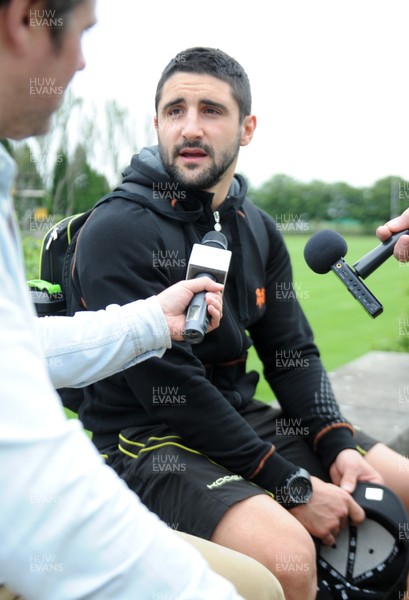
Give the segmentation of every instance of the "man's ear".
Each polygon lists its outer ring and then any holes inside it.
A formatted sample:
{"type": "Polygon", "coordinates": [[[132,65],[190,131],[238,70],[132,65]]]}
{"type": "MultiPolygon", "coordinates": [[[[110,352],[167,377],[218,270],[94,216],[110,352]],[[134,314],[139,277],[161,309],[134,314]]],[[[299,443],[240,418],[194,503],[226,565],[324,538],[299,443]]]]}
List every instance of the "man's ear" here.
{"type": "Polygon", "coordinates": [[[43,5],[43,1],[33,0],[12,0],[3,8],[4,14],[3,22],[4,26],[4,31],[10,46],[18,53],[22,53],[29,48],[31,39],[35,28],[32,25],[32,21],[35,16],[36,10],[39,10],[43,5]]]}
{"type": "Polygon", "coordinates": [[[154,127],[156,131],[158,128],[158,120],[156,114],[154,117],[154,127]]]}
{"type": "Polygon", "coordinates": [[[242,133],[240,143],[241,146],[245,146],[250,143],[254,134],[257,124],[257,120],[255,115],[247,115],[244,120],[242,127],[242,133]]]}

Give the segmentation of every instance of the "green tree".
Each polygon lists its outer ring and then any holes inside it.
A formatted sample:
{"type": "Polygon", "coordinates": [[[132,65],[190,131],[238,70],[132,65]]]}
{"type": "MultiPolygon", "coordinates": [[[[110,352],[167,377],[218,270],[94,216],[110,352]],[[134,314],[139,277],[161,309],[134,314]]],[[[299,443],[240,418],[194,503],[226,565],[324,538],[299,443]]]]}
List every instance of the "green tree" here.
{"type": "Polygon", "coordinates": [[[51,187],[48,204],[49,212],[56,215],[64,215],[67,213],[69,192],[68,191],[69,169],[69,160],[64,150],[60,149],[57,155],[52,172],[52,176],[51,187]]]}
{"type": "Polygon", "coordinates": [[[371,224],[383,223],[401,212],[399,204],[394,203],[394,195],[399,200],[398,191],[400,178],[389,176],[384,178],[377,180],[372,187],[368,188],[364,193],[364,210],[361,216],[362,221],[371,224]]]}
{"type": "Polygon", "coordinates": [[[38,169],[37,159],[33,154],[31,148],[27,142],[20,142],[9,145],[12,150],[12,155],[17,165],[17,172],[14,191],[16,201],[15,205],[17,212],[19,218],[28,222],[32,219],[35,208],[44,206],[46,194],[44,181],[38,169]]]}
{"type": "Polygon", "coordinates": [[[93,206],[97,200],[109,191],[109,185],[105,176],[99,173],[90,166],[87,160],[87,155],[85,149],[82,145],[78,145],[70,161],[64,151],[58,152],[58,157],[54,166],[50,201],[49,208],[51,213],[62,216],[66,216],[84,211],[93,206]]]}
{"type": "Polygon", "coordinates": [[[372,230],[374,225],[381,223],[400,213],[402,209],[399,204],[399,177],[386,177],[377,181],[370,188],[357,188],[344,182],[328,183],[316,180],[306,183],[300,182],[284,174],[274,176],[259,188],[252,191],[252,196],[256,204],[265,210],[279,222],[300,219],[310,222],[325,222],[337,224],[344,223],[358,223],[365,229],[372,230]]]}

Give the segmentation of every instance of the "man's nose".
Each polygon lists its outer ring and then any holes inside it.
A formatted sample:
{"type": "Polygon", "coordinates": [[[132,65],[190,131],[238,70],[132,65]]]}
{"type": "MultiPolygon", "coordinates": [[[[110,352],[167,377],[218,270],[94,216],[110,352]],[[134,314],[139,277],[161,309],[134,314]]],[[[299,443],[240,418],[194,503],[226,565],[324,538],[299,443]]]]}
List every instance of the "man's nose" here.
{"type": "Polygon", "coordinates": [[[187,112],[181,128],[181,134],[186,140],[191,141],[199,139],[203,137],[203,131],[200,122],[199,115],[195,112],[187,112]]]}

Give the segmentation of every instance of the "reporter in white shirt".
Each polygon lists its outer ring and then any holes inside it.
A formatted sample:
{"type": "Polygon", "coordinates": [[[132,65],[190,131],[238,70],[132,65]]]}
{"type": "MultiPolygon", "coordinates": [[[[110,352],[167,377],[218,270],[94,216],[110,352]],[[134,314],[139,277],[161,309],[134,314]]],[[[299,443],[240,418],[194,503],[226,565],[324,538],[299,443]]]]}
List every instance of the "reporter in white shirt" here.
{"type": "MultiPolygon", "coordinates": [[[[212,572],[198,553],[179,539],[138,501],[136,497],[103,462],[83,432],[79,421],[66,419],[48,376],[35,329],[35,317],[26,286],[10,194],[13,177],[13,164],[2,148],[0,154],[0,416],[0,476],[2,483],[0,495],[0,577],[16,591],[26,597],[58,600],[82,598],[114,599],[169,597],[189,600],[203,598],[238,599],[238,595],[231,584],[212,572]]],[[[81,33],[94,22],[94,2],[90,0],[34,2],[27,0],[0,0],[0,137],[22,138],[47,131],[50,116],[59,103],[56,97],[29,98],[29,76],[51,76],[65,88],[75,71],[84,66],[81,50],[81,33]],[[49,9],[62,16],[63,31],[51,33],[47,28],[30,28],[30,11],[34,8],[49,9]]],[[[167,333],[159,344],[168,345],[167,333]]],[[[85,370],[81,379],[87,381],[88,376],[85,370]]]]}
{"type": "MultiPolygon", "coordinates": [[[[179,339],[184,320],[183,313],[193,294],[204,288],[214,291],[222,289],[209,281],[179,283],[153,298],[122,307],[112,306],[97,313],[81,313],[74,317],[37,319],[28,294],[11,197],[15,166],[0,143],[0,476],[2,483],[0,494],[0,598],[14,598],[14,593],[2,586],[3,581],[27,599],[152,599],[164,597],[183,600],[239,600],[240,596],[229,582],[214,573],[196,550],[181,540],[141,504],[138,499],[103,462],[76,420],[67,421],[53,387],[82,386],[152,356],[161,356],[173,339],[179,339]]],[[[47,132],[50,118],[60,99],[54,96],[30,97],[28,92],[30,76],[52,77],[55,84],[65,89],[75,71],[85,66],[81,51],[81,34],[95,22],[95,0],[0,0],[0,136],[18,139],[47,132]],[[61,31],[29,26],[33,12],[37,14],[51,14],[63,24],[61,31]]],[[[272,575],[256,561],[205,541],[190,539],[218,570],[240,585],[248,597],[264,600],[283,599],[282,590],[272,575]]],[[[221,314],[220,294],[207,294],[213,328],[218,325],[221,314]]]]}

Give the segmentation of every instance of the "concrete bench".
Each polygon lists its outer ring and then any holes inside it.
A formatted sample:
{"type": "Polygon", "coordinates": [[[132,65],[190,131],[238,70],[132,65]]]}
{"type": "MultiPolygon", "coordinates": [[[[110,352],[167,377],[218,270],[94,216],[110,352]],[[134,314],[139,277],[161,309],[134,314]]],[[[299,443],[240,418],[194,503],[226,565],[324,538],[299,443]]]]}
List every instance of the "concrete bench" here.
{"type": "Polygon", "coordinates": [[[328,374],[330,378],[336,398],[345,417],[353,424],[407,457],[409,457],[409,353],[386,352],[372,351],[328,374]]]}

